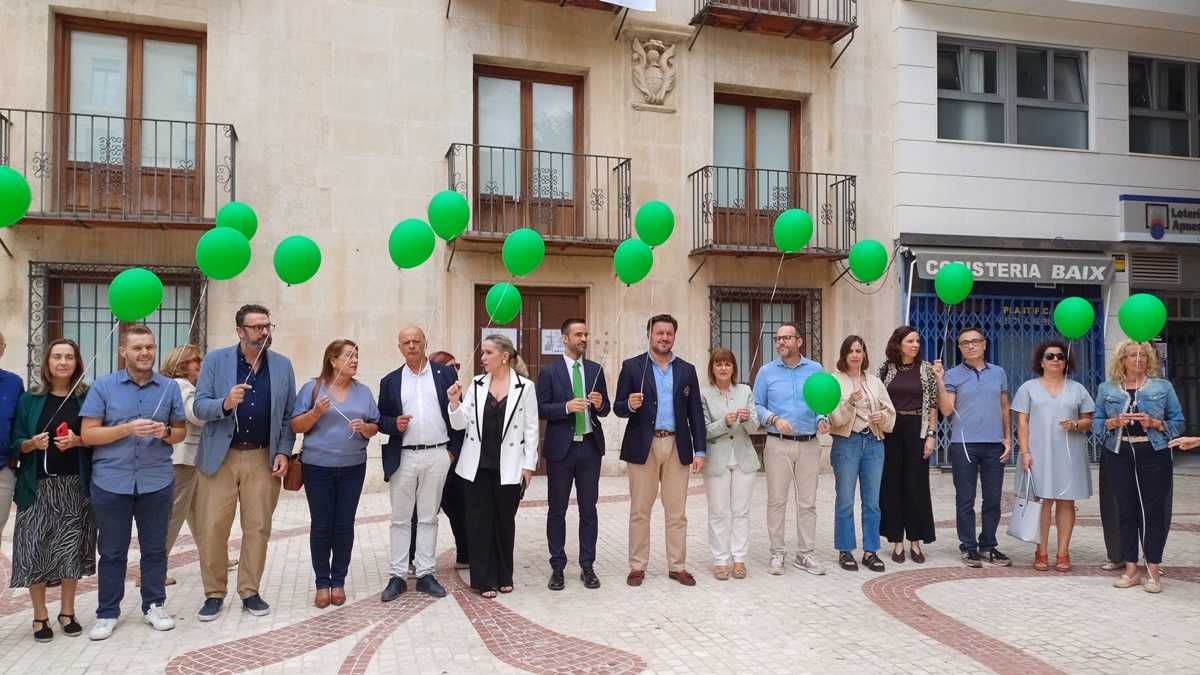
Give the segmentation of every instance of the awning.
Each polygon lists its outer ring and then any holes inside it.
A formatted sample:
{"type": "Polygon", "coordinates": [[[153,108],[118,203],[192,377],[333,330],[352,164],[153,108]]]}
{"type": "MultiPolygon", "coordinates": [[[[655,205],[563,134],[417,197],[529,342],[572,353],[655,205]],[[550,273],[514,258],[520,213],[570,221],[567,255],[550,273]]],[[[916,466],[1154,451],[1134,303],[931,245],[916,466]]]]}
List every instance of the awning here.
{"type": "Polygon", "coordinates": [[[942,266],[951,262],[959,262],[970,268],[977,280],[1016,283],[1050,283],[1099,285],[1109,283],[1114,276],[1114,263],[1111,257],[1104,255],[1069,253],[1055,254],[1040,252],[1009,252],[992,249],[910,247],[910,252],[915,256],[917,273],[920,278],[933,280],[942,266]]]}

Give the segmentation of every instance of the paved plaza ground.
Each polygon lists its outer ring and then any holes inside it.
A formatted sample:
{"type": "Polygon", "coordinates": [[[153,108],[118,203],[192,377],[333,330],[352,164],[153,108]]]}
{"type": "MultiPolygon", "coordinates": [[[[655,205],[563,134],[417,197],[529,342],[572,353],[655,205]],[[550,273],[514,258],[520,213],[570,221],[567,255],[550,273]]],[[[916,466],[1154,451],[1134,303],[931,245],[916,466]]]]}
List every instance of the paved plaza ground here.
{"type": "MultiPolygon", "coordinates": [[[[1075,572],[1034,572],[1032,547],[1000,533],[1000,548],[1014,559],[1014,567],[971,570],[960,564],[954,528],[953,488],[949,474],[933,475],[938,541],[925,547],[927,564],[893,564],[885,550],[886,573],[837,569],[832,542],[833,478],[823,474],[818,501],[818,555],[830,571],[821,578],[791,567],[781,578],[766,573],[765,484],[760,474],[754,501],[748,579],[713,580],[707,551],[706,506],[701,479],[693,478],[689,506],[688,566],[699,582],[690,589],[666,578],[661,509],[654,511],[652,560],[642,588],[626,587],[628,487],[625,478],[602,478],[597,571],[604,585],[596,591],[583,588],[576,567],[568,568],[566,591],[550,592],[545,586],[550,571],[545,544],[545,478],[536,478],[517,517],[516,592],[488,601],[469,590],[452,568],[452,538],[443,518],[438,575],[451,595],[438,601],[412,590],[386,606],[378,598],[387,578],[389,504],[385,492],[366,493],[359,508],[356,545],[343,608],[315,609],[308,549],[308,508],[303,496],[285,492],[279,503],[262,594],[274,609],[268,617],[253,618],[232,598],[217,621],[203,624],[194,618],[203,596],[195,549],[189,536],[181,536],[170,562],[177,585],[168,588],[167,608],[178,620],[174,631],[158,633],[140,621],[138,592],[130,577],[119,626],[109,641],[88,641],[96,604],[95,577],[83,581],[77,609],[86,635],[38,645],[32,638],[27,592],[7,589],[9,559],[0,555],[0,668],[6,673],[305,673],[794,673],[891,672],[1109,673],[1200,672],[1200,457],[1177,454],[1174,519],[1163,564],[1168,568],[1161,595],[1112,588],[1113,573],[1098,569],[1104,558],[1096,498],[1079,503],[1079,521],[1071,550],[1075,572]]],[[[11,521],[0,551],[11,550],[11,521]]],[[[789,544],[794,544],[794,519],[789,510],[789,544]]],[[[575,558],[573,533],[567,551],[575,558]]]]}

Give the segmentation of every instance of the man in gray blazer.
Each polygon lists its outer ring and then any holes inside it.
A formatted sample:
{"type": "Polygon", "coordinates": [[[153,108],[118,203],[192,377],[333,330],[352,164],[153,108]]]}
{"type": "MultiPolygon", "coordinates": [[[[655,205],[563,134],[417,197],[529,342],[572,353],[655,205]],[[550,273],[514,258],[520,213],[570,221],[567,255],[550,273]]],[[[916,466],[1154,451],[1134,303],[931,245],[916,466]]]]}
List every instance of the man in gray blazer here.
{"type": "Polygon", "coordinates": [[[242,536],[237,591],[242,600],[242,609],[257,617],[270,614],[270,606],[259,596],[259,585],[265,566],[266,551],[280,489],[280,478],[286,473],[295,438],[289,424],[297,390],[292,366],[287,357],[270,350],[273,326],[267,308],[254,304],[242,306],[236,314],[237,345],[212,351],[204,360],[196,387],[193,412],[205,422],[194,463],[199,471],[196,503],[197,541],[206,600],[197,615],[200,622],[217,619],[227,593],[227,546],[234,514],[240,502],[242,536]]]}

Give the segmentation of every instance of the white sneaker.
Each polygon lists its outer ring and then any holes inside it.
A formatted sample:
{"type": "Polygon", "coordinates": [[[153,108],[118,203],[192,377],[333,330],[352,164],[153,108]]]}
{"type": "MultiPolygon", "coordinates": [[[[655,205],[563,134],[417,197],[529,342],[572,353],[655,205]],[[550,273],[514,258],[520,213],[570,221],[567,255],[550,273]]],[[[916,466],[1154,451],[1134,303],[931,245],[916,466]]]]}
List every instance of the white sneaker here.
{"type": "Polygon", "coordinates": [[[104,640],[111,636],[114,629],[118,622],[118,619],[112,618],[97,619],[89,634],[89,638],[94,641],[104,640]]]}
{"type": "Polygon", "coordinates": [[[823,575],[826,573],[824,568],[815,558],[811,553],[802,559],[795,560],[795,566],[806,571],[811,574],[816,575],[823,575]]]}
{"type": "Polygon", "coordinates": [[[172,630],[175,626],[175,621],[169,616],[162,604],[152,604],[144,615],[144,621],[152,626],[155,630],[162,631],[172,630]]]}
{"type": "Polygon", "coordinates": [[[772,554],[768,568],[769,573],[776,576],[784,574],[784,553],[777,553],[772,554]]]}

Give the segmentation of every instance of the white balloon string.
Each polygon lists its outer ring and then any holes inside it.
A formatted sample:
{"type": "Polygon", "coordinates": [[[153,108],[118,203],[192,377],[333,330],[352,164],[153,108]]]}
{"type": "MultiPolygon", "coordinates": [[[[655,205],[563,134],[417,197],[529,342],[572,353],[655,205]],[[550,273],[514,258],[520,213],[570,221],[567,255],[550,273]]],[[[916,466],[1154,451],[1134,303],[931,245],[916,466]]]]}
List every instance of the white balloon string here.
{"type": "MultiPolygon", "coordinates": [[[[611,345],[611,340],[606,345],[598,362],[601,367],[597,369],[596,375],[593,379],[592,385],[588,389],[589,394],[596,391],[599,377],[607,360],[611,345]]],[[[614,323],[614,340],[619,338],[621,331],[621,325],[620,323],[630,285],[626,284],[625,289],[622,295],[617,316],[614,323]]]]}
{"type": "MultiPolygon", "coordinates": [[[[644,384],[646,372],[650,368],[651,356],[650,358],[651,346],[651,341],[650,332],[652,325],[648,327],[646,339],[646,354],[642,377],[638,392],[644,394],[644,384]]],[[[656,288],[652,283],[651,288],[652,290],[651,295],[650,310],[653,317],[654,315],[654,296],[656,288]]]]}
{"type": "MultiPolygon", "coordinates": [[[[1066,372],[1070,361],[1070,355],[1072,346],[1074,340],[1068,340],[1066,356],[1066,360],[1063,362],[1064,380],[1063,388],[1060,394],[1060,413],[1059,418],[1064,420],[1065,410],[1065,404],[1069,383],[1066,372]]],[[[1063,430],[1068,461],[1068,467],[1073,466],[1069,431],[1060,425],[1063,430]]],[[[1068,483],[1058,495],[1059,498],[1069,490],[1073,482],[1073,474],[1069,469],[1067,473],[1068,479],[1068,483]]]]}
{"type": "MultiPolygon", "coordinates": [[[[187,334],[188,344],[192,344],[191,341],[196,320],[201,306],[203,305],[208,286],[209,280],[207,277],[202,287],[200,298],[196,306],[193,310],[187,334]]],[[[151,416],[152,420],[160,408],[163,401],[168,390],[165,387],[162,393],[151,416]]],[[[166,365],[164,362],[164,370],[166,365]]]]}
{"type": "MultiPolygon", "coordinates": [[[[479,339],[476,343],[471,353],[472,364],[474,362],[475,356],[479,351],[484,340],[488,330],[492,327],[494,320],[491,312],[486,311],[486,306],[485,311],[488,317],[488,323],[482,330],[479,339]]],[[[503,289],[500,297],[497,301],[497,306],[502,305],[504,299],[508,292],[509,288],[514,288],[511,283],[516,277],[510,274],[510,278],[503,289]]]]}
{"type": "MultiPolygon", "coordinates": [[[[761,324],[760,320],[760,334],[756,336],[754,342],[755,344],[753,354],[747,367],[752,371],[756,365],[763,338],[761,324]]],[[[786,254],[781,252],[781,255],[774,282],[771,294],[767,304],[768,306],[772,305],[777,290],[783,262],[785,258],[786,254]]]]}
{"type": "MultiPolygon", "coordinates": [[[[99,355],[106,347],[110,341],[121,320],[115,319],[108,335],[102,344],[85,367],[79,378],[73,383],[68,393],[50,418],[52,421],[62,409],[68,399],[70,399],[79,386],[84,380],[96,361],[99,355]]],[[[50,421],[41,433],[48,431],[51,423],[50,421]]],[[[48,388],[50,383],[44,383],[48,388]]]]}

